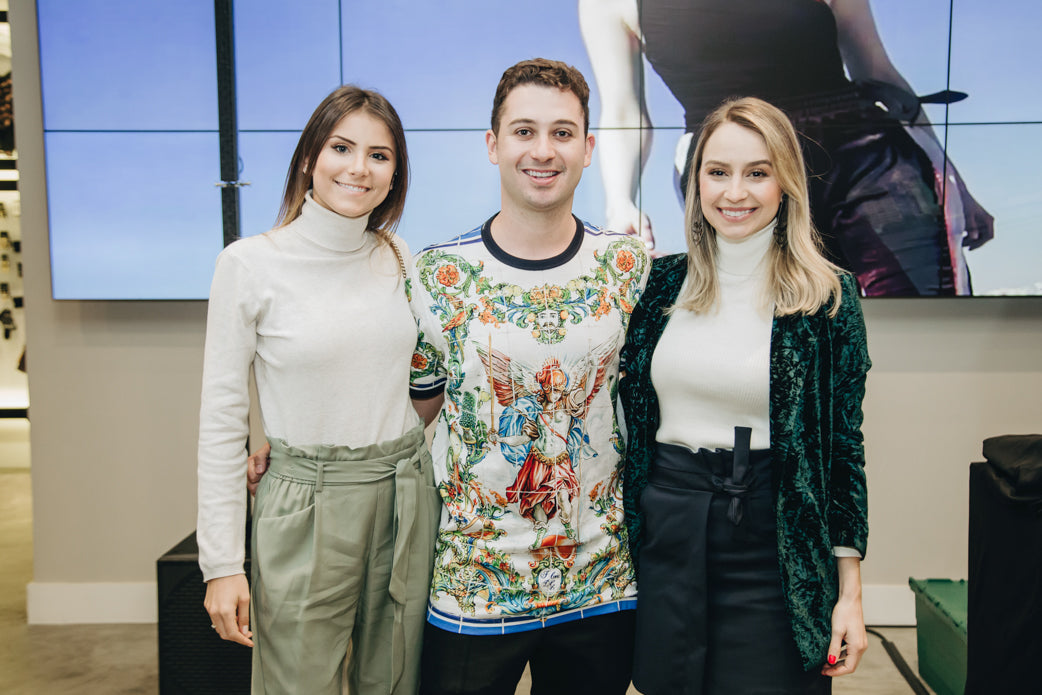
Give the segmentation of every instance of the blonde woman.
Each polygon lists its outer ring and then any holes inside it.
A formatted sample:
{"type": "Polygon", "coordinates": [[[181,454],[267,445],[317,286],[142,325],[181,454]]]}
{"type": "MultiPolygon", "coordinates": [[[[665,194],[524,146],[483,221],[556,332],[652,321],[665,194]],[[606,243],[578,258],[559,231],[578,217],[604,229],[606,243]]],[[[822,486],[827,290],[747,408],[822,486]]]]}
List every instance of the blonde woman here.
{"type": "Polygon", "coordinates": [[[861,607],[860,563],[867,542],[867,507],[861,425],[865,375],[870,365],[856,282],[822,256],[810,219],[806,174],[795,131],[782,111],[757,98],[726,101],[704,121],[690,169],[686,215],[688,253],[657,259],[629,327],[620,392],[629,432],[625,469],[626,516],[639,584],[634,684],[645,694],[829,693],[831,677],[853,672],[867,643],[861,607]]]}

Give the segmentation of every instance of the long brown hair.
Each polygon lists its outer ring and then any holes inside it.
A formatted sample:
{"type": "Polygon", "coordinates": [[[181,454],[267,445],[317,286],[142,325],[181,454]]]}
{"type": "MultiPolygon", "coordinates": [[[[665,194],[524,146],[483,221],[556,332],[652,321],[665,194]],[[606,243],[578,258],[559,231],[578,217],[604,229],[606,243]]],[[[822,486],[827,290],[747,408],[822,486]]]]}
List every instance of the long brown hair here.
{"type": "Polygon", "coordinates": [[[843,272],[823,256],[820,238],[811,221],[806,169],[796,132],[788,118],[780,109],[760,99],[747,97],[727,100],[707,117],[703,123],[690,168],[686,196],[685,225],[688,254],[688,276],[686,289],[678,298],[674,308],[704,313],[716,306],[718,291],[716,264],[717,241],[715,231],[703,215],[699,185],[699,175],[706,143],[722,124],[733,123],[755,132],[764,139],[775,176],[787,201],[781,208],[787,210],[784,220],[778,220],[784,242],[779,244],[778,234],[773,235],[768,255],[768,273],[764,298],[773,305],[775,315],[813,313],[835,299],[829,314],[834,315],[839,306],[841,287],[837,274],[843,272]]]}
{"type": "Polygon", "coordinates": [[[402,215],[409,182],[409,164],[404,129],[396,111],[386,98],[377,92],[350,85],[343,85],[328,95],[317,107],[303,130],[289,165],[282,202],[275,226],[284,226],[299,216],[307,193],[312,183],[311,168],[336,125],[349,114],[361,110],[385,124],[391,134],[394,145],[395,169],[392,187],[387,196],[370,214],[367,228],[389,243],[402,215]]]}

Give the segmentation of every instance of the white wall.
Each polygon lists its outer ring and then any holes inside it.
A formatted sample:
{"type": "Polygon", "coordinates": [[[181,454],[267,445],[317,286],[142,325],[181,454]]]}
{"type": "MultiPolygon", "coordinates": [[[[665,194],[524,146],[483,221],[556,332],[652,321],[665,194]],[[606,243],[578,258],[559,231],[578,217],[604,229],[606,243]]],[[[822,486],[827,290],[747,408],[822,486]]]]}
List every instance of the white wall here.
{"type": "MultiPolygon", "coordinates": [[[[195,446],[205,311],[203,302],[54,302],[50,296],[43,153],[34,2],[13,3],[9,14],[14,36],[14,83],[22,200],[32,433],[32,473],[34,500],[34,580],[29,589],[30,622],[154,621],[155,559],[195,528],[195,446]]],[[[868,620],[875,624],[907,623],[914,619],[907,577],[966,577],[967,488],[968,463],[981,458],[981,439],[992,435],[1042,431],[1042,298],[953,300],[875,300],[864,303],[874,366],[869,378],[865,428],[869,466],[871,540],[863,572],[868,620]]]]}
{"type": "Polygon", "coordinates": [[[869,376],[864,429],[868,465],[870,536],[868,556],[864,564],[866,617],[877,624],[910,623],[913,607],[907,588],[907,578],[965,578],[967,573],[968,463],[982,460],[982,440],[991,436],[1042,432],[1042,298],[939,300],[873,300],[864,302],[873,366],[869,376]]]}

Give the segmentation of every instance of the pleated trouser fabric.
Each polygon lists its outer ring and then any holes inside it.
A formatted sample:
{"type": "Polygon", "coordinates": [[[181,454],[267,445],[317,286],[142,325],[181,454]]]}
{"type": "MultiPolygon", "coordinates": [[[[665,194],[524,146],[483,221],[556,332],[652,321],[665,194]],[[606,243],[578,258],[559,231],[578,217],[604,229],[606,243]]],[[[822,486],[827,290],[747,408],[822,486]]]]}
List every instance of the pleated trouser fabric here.
{"type": "Polygon", "coordinates": [[[349,639],[353,647],[347,671],[350,690],[355,695],[417,692],[420,652],[429,592],[434,543],[441,506],[420,425],[401,438],[361,448],[330,446],[292,447],[273,439],[270,467],[258,490],[254,510],[252,552],[253,693],[281,694],[340,695],[349,639]]]}
{"type": "Polygon", "coordinates": [[[634,685],[645,695],[814,695],[831,693],[831,679],[803,670],[783,596],[777,549],[776,526],[769,451],[748,451],[748,437],[740,437],[735,450],[695,451],[661,442],[641,504],[645,517],[645,538],[640,559],[634,675],[634,685]]]}

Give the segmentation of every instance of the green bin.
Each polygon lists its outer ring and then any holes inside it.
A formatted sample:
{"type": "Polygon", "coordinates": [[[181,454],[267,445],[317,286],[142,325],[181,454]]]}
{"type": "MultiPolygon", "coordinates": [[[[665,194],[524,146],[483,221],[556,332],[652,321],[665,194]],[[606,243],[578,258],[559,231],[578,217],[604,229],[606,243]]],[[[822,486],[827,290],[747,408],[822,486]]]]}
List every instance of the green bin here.
{"type": "Polygon", "coordinates": [[[919,673],[929,686],[939,695],[963,695],[965,689],[967,662],[967,580],[935,579],[921,580],[910,578],[909,584],[915,595],[918,661],[919,673]]]}

